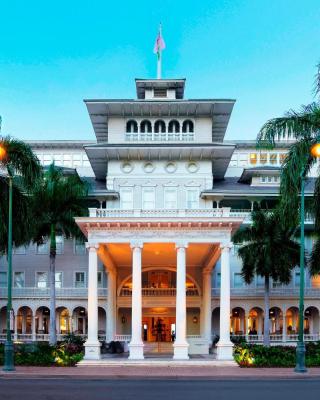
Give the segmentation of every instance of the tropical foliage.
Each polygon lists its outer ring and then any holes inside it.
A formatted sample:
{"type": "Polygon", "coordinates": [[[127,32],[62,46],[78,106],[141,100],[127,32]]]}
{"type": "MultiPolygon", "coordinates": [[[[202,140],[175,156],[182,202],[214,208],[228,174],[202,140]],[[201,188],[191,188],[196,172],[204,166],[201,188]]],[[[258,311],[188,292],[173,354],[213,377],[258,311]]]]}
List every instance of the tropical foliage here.
{"type": "Polygon", "coordinates": [[[75,171],[67,171],[52,164],[44,174],[43,179],[39,180],[33,191],[34,241],[40,244],[48,241],[50,246],[50,267],[49,271],[50,301],[50,344],[55,346],[56,342],[55,293],[55,266],[57,249],[56,242],[57,235],[62,235],[67,238],[80,236],[81,233],[74,221],[74,217],[85,215],[87,211],[85,201],[85,197],[87,193],[87,186],[81,180],[75,171]]]}
{"type": "MultiPolygon", "coordinates": [[[[317,162],[317,158],[312,155],[310,151],[313,145],[320,143],[320,65],[319,63],[315,80],[315,91],[316,100],[310,104],[303,106],[298,111],[292,110],[286,113],[284,117],[274,118],[266,122],[262,128],[258,136],[258,146],[262,148],[274,148],[278,139],[286,138],[289,134],[294,141],[291,146],[282,168],[280,192],[281,192],[281,207],[286,220],[297,220],[299,213],[299,195],[302,175],[307,175],[317,162]]],[[[311,199],[310,210],[315,215],[315,233],[317,237],[317,242],[313,249],[312,255],[310,261],[312,275],[320,271],[320,177],[319,173],[315,180],[314,191],[314,197],[311,199]]]]}
{"type": "Polygon", "coordinates": [[[269,315],[270,279],[276,282],[287,284],[290,282],[292,269],[299,263],[300,246],[294,239],[295,228],[286,226],[281,222],[281,215],[278,210],[270,211],[257,210],[252,213],[252,224],[241,230],[237,231],[233,238],[233,242],[241,245],[238,250],[238,254],[242,261],[242,275],[246,283],[250,284],[256,275],[264,278],[265,293],[264,328],[264,344],[269,347],[269,315]]]}
{"type": "Polygon", "coordinates": [[[41,176],[41,168],[38,160],[32,151],[29,145],[21,141],[6,136],[0,139],[0,147],[1,151],[0,160],[0,167],[4,173],[0,177],[0,253],[4,253],[7,249],[8,221],[9,185],[9,176],[12,180],[13,190],[13,242],[16,247],[29,242],[31,238],[30,234],[31,220],[30,193],[36,180],[41,176]]]}
{"type": "MultiPolygon", "coordinates": [[[[242,367],[294,367],[296,364],[296,348],[293,346],[273,346],[269,347],[258,345],[241,344],[235,347],[234,356],[235,361],[242,367]]],[[[320,367],[320,341],[315,343],[306,343],[306,367],[320,367]]]]}

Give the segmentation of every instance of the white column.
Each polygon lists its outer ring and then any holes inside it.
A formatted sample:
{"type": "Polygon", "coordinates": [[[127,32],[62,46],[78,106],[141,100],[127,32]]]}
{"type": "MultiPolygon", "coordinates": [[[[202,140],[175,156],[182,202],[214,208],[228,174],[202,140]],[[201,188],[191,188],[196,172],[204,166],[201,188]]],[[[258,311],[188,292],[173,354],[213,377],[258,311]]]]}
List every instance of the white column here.
{"type": "Polygon", "coordinates": [[[176,289],[176,336],[174,344],[174,354],[173,359],[188,359],[188,349],[189,345],[186,339],[186,253],[187,243],[176,243],[177,257],[177,266],[176,289]]]}
{"type": "Polygon", "coordinates": [[[115,330],[115,314],[116,292],[116,272],[112,270],[108,270],[108,291],[107,310],[106,333],[106,342],[110,342],[114,340],[115,330]]]}
{"type": "Polygon", "coordinates": [[[222,360],[233,360],[233,345],[230,339],[230,249],[232,246],[230,242],[226,244],[221,244],[221,279],[220,302],[220,338],[217,344],[217,359],[222,360]]]}
{"type": "Polygon", "coordinates": [[[14,336],[13,334],[14,340],[16,340],[18,339],[18,316],[16,312],[14,320],[14,336]]]}
{"type": "Polygon", "coordinates": [[[142,293],[141,289],[142,285],[142,253],[143,243],[131,243],[132,253],[132,324],[131,341],[129,345],[129,359],[133,359],[135,360],[144,358],[143,349],[144,345],[142,339],[142,293]]]}
{"type": "Polygon", "coordinates": [[[88,280],[88,335],[87,340],[85,343],[85,360],[95,360],[100,359],[100,347],[101,345],[98,339],[98,279],[97,275],[98,265],[98,258],[97,253],[98,245],[93,245],[87,244],[87,246],[89,253],[88,280]]]}
{"type": "Polygon", "coordinates": [[[211,343],[211,316],[212,318],[211,311],[211,281],[212,275],[211,271],[204,271],[203,274],[203,309],[202,307],[203,315],[203,327],[202,334],[204,338],[208,341],[208,345],[212,344],[211,343]]]}
{"type": "Polygon", "coordinates": [[[32,341],[36,341],[36,319],[35,314],[32,314],[32,341]]]}

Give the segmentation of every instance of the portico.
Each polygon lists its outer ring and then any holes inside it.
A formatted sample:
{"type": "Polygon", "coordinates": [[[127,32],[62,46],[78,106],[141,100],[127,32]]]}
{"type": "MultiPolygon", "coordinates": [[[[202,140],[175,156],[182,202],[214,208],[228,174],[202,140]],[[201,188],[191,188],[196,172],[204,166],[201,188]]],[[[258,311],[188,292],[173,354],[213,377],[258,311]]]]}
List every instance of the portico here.
{"type": "MultiPolygon", "coordinates": [[[[85,344],[85,359],[100,359],[97,322],[97,272],[98,258],[102,261],[108,273],[107,330],[106,334],[107,342],[119,338],[118,310],[122,307],[131,308],[130,335],[125,335],[130,338],[129,349],[129,359],[135,360],[144,359],[143,309],[170,308],[174,313],[174,327],[173,360],[186,360],[197,348],[207,352],[211,341],[211,272],[220,256],[222,263],[221,286],[220,340],[217,353],[218,359],[232,359],[232,346],[229,329],[230,319],[230,269],[229,256],[232,232],[240,226],[242,219],[229,216],[229,209],[211,210],[199,210],[200,217],[194,209],[188,216],[188,210],[168,216],[161,209],[160,218],[154,209],[155,218],[150,210],[147,217],[134,218],[138,210],[131,210],[132,217],[122,210],[112,210],[90,209],[90,216],[86,218],[77,218],[77,222],[88,240],[89,258],[88,291],[88,338],[85,344]],[[171,281],[159,286],[145,282],[145,273],[153,269],[170,270],[171,281]],[[187,314],[189,309],[200,311],[199,335],[187,335],[187,314]],[[126,265],[130,268],[130,285],[123,285],[124,270],[126,265]],[[194,282],[194,288],[188,286],[188,282],[194,282]]],[[[195,315],[192,323],[198,323],[198,319],[195,315]]],[[[128,323],[124,315],[122,323],[128,323]]]]}

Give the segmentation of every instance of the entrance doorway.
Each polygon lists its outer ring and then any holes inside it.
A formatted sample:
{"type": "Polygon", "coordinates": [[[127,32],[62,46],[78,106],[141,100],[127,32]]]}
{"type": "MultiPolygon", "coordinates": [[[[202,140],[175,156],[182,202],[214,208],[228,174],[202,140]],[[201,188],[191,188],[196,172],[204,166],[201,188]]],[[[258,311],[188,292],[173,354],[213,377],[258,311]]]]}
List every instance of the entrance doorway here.
{"type": "Polygon", "coordinates": [[[153,317],[143,317],[143,340],[146,342],[173,342],[175,338],[175,317],[161,316],[157,316],[153,317]]]}

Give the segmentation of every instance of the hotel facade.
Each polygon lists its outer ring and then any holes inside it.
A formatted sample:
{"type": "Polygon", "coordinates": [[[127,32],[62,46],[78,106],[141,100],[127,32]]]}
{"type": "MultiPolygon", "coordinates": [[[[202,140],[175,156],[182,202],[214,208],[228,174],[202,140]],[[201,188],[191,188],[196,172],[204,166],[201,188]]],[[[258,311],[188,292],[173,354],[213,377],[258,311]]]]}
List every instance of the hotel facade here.
{"type": "MultiPolygon", "coordinates": [[[[58,337],[72,331],[86,337],[85,358],[96,360],[101,358],[101,342],[121,341],[130,359],[143,359],[145,354],[168,353],[175,359],[188,359],[190,355],[214,353],[212,357],[223,360],[232,359],[232,337],[245,337],[248,342],[261,343],[263,334],[264,296],[264,279],[257,276],[252,284],[246,285],[241,276],[241,262],[237,255],[237,245],[232,242],[232,234],[242,226],[250,224],[251,211],[256,207],[273,208],[279,195],[280,169],[291,143],[290,137],[277,142],[275,149],[257,152],[254,141],[225,141],[224,137],[235,101],[231,99],[185,99],[184,95],[185,79],[136,79],[136,99],[101,99],[85,101],[97,141],[29,141],[43,166],[53,163],[68,169],[72,168],[91,186],[88,198],[88,216],[75,219],[86,238],[86,243],[57,237],[56,285],[57,299],[56,317],[58,337]]],[[[13,249],[13,279],[14,339],[18,341],[39,341],[48,340],[50,314],[48,281],[49,249],[47,243],[13,249]]],[[[297,340],[299,268],[293,271],[291,284],[284,286],[272,281],[270,312],[270,339],[273,344],[287,343],[295,344],[297,340]]],[[[306,276],[304,329],[306,341],[319,340],[320,324],[320,277],[310,277],[307,271],[306,276]]],[[[7,267],[6,260],[3,256],[0,260],[0,340],[5,341],[7,267]]],[[[306,215],[306,249],[311,250],[313,221],[306,215]]],[[[307,181],[306,196],[312,196],[315,170],[307,181]]]]}

